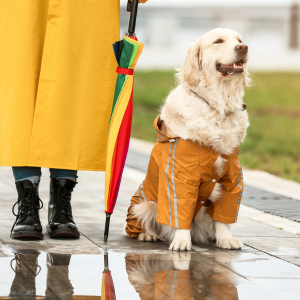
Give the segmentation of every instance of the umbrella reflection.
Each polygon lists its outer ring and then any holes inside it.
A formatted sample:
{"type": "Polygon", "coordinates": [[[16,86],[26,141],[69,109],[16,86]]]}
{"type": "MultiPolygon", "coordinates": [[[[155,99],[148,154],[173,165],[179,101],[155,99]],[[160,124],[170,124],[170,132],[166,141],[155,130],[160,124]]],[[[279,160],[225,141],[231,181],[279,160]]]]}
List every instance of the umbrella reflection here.
{"type": "Polygon", "coordinates": [[[105,267],[103,272],[102,285],[101,299],[104,300],[116,300],[115,291],[113,282],[111,274],[111,271],[109,270],[108,259],[108,254],[105,254],[104,257],[104,265],[105,267]]]}
{"type": "Polygon", "coordinates": [[[125,259],[126,261],[126,268],[129,280],[142,300],[158,299],[171,300],[179,300],[210,299],[239,300],[236,287],[231,285],[221,284],[219,279],[221,275],[209,268],[205,268],[202,263],[195,261],[191,262],[191,252],[179,253],[175,252],[169,256],[158,260],[154,255],[127,255],[125,259]]]}

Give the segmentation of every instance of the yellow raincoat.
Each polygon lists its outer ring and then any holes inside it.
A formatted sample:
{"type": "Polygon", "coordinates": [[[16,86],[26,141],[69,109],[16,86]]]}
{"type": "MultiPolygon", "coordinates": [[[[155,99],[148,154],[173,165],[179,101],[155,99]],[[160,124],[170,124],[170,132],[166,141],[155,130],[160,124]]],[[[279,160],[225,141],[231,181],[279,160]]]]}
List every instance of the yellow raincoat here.
{"type": "Polygon", "coordinates": [[[138,234],[144,232],[141,224],[137,221],[137,217],[132,215],[132,209],[134,205],[147,201],[153,201],[157,202],[157,222],[163,224],[176,228],[183,229],[190,229],[192,221],[203,205],[208,207],[208,214],[213,220],[230,224],[236,222],[243,191],[243,182],[242,169],[239,162],[238,155],[238,147],[230,156],[222,155],[227,161],[223,169],[223,174],[218,176],[214,166],[219,154],[207,147],[191,140],[184,140],[180,138],[167,136],[160,128],[162,123],[157,116],[154,123],[158,137],[158,142],[153,148],[145,180],[140,186],[131,200],[130,206],[128,210],[126,231],[132,238],[136,238],[138,234]],[[217,182],[221,183],[223,189],[221,199],[213,204],[208,198],[211,194],[217,182]]]}
{"type": "Polygon", "coordinates": [[[80,170],[105,170],[105,158],[108,123],[110,116],[116,79],[116,62],[112,45],[116,41],[120,39],[120,11],[119,0],[100,1],[96,0],[0,0],[0,35],[1,39],[0,58],[0,166],[33,166],[80,170]]]}

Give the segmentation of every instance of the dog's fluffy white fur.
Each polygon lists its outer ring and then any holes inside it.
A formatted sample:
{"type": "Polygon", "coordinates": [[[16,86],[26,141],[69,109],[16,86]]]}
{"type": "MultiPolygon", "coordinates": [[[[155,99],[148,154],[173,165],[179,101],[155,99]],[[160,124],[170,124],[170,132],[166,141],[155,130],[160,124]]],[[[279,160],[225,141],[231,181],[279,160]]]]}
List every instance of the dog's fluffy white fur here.
{"type": "MultiPolygon", "coordinates": [[[[220,155],[215,164],[217,174],[221,177],[226,160],[221,155],[230,155],[244,140],[249,123],[247,111],[243,109],[244,85],[249,86],[251,82],[245,65],[242,72],[230,74],[222,73],[217,70],[217,65],[231,65],[239,59],[241,54],[236,52],[236,46],[242,43],[242,37],[236,32],[229,29],[214,29],[203,36],[189,48],[184,64],[178,71],[179,84],[168,96],[161,110],[161,118],[166,125],[161,129],[171,136],[178,136],[183,139],[188,139],[211,148],[220,155]]],[[[145,241],[154,241],[158,239],[171,243],[170,250],[190,250],[192,241],[196,243],[203,243],[209,240],[216,240],[216,244],[221,248],[234,249],[241,249],[242,243],[237,239],[233,238],[229,231],[229,225],[213,221],[206,212],[206,208],[202,207],[192,223],[191,230],[182,230],[163,225],[156,222],[156,202],[148,201],[134,206],[133,214],[138,217],[146,233],[138,235],[138,240],[145,241]]],[[[217,183],[209,199],[214,202],[218,200],[222,193],[222,185],[217,183]]],[[[247,56],[244,52],[243,61],[247,62],[247,56]]]]}

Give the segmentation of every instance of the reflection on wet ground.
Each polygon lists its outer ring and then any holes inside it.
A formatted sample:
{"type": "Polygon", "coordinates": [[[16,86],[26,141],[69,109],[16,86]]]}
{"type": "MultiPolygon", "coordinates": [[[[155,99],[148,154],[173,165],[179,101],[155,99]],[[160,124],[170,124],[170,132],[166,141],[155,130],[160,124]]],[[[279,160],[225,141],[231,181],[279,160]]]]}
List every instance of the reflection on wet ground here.
{"type": "MultiPolygon", "coordinates": [[[[225,284],[221,272],[202,266],[201,262],[194,261],[197,255],[196,253],[174,253],[169,257],[163,256],[161,260],[156,260],[154,255],[143,256],[126,254],[125,259],[119,256],[97,255],[69,255],[53,254],[31,250],[19,250],[14,252],[14,257],[0,259],[1,270],[0,299],[81,299],[176,299],[238,299],[238,290],[235,285],[225,284]],[[109,262],[111,267],[112,273],[109,268],[109,262]],[[190,264],[192,258],[194,263],[190,264]]],[[[226,281],[231,280],[227,277],[226,281]]]]}
{"type": "Polygon", "coordinates": [[[139,295],[141,299],[153,299],[153,296],[158,299],[222,299],[238,299],[238,294],[237,287],[233,284],[226,284],[222,276],[222,272],[212,269],[207,268],[200,262],[194,261],[191,265],[191,253],[172,253],[173,260],[153,260],[156,258],[150,256],[149,258],[133,256],[125,256],[126,268],[129,280],[139,295]]]}
{"type": "MultiPolygon", "coordinates": [[[[297,299],[295,298],[277,298],[276,294],[262,288],[245,278],[234,273],[204,256],[196,252],[161,254],[122,254],[114,253],[102,255],[87,255],[83,254],[75,255],[52,254],[35,250],[12,250],[10,257],[0,257],[0,299],[32,299],[93,300],[100,299],[104,300],[125,299],[162,300],[222,299],[226,300],[247,299],[297,299]]],[[[256,265],[259,267],[259,260],[256,265]]]]}

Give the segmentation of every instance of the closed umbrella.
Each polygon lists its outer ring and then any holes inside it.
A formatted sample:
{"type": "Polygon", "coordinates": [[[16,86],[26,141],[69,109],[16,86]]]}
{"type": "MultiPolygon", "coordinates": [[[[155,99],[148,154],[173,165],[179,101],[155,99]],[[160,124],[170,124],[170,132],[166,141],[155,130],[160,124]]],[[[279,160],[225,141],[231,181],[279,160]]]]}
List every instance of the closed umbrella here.
{"type": "Polygon", "coordinates": [[[138,42],[134,34],[135,28],[138,5],[138,0],[128,1],[128,8],[131,12],[128,33],[129,34],[124,36],[123,40],[116,42],[113,46],[118,65],[117,70],[118,74],[108,133],[106,164],[105,189],[105,204],[106,222],[104,236],[104,241],[107,242],[109,229],[110,217],[113,212],[116,203],[124,167],[127,155],[130,138],[132,120],[133,102],[133,77],[134,69],[141,53],[143,48],[143,44],[138,42]]]}

